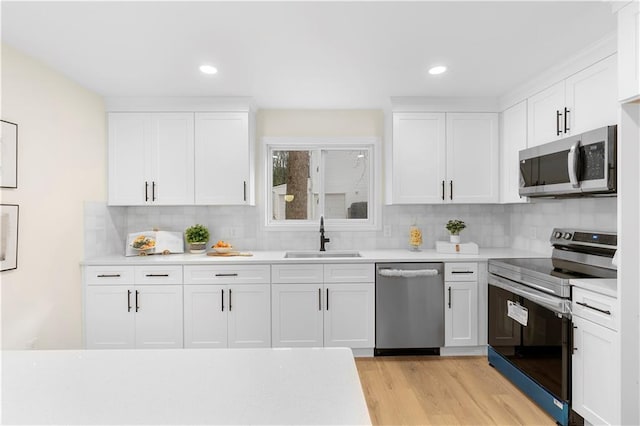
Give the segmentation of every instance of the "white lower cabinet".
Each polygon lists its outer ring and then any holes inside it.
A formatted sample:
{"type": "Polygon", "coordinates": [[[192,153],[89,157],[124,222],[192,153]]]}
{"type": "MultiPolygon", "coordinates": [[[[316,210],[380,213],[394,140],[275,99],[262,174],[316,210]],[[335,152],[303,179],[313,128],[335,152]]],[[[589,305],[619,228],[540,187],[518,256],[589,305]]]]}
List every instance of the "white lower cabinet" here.
{"type": "Polygon", "coordinates": [[[183,348],[182,317],[183,319],[182,267],[173,265],[164,267],[146,266],[90,266],[85,269],[85,347],[90,348],[183,348]]]}
{"type": "Polygon", "coordinates": [[[445,347],[478,346],[478,341],[478,267],[477,263],[445,263],[445,347]]]}
{"type": "Polygon", "coordinates": [[[323,284],[272,284],[272,306],[273,310],[272,327],[273,347],[323,347],[323,342],[323,284]]]}
{"type": "Polygon", "coordinates": [[[324,347],[334,347],[369,348],[374,347],[375,288],[373,283],[339,283],[335,284],[325,284],[325,291],[324,334],[324,347]]]}
{"type": "Polygon", "coordinates": [[[374,268],[372,264],[358,264],[347,267],[343,264],[329,265],[310,265],[274,265],[272,272],[272,334],[274,347],[311,347],[334,346],[356,348],[374,348],[374,291],[373,272],[374,268]]]}
{"type": "Polygon", "coordinates": [[[183,347],[182,324],[182,285],[161,285],[127,286],[117,285],[113,286],[88,286],[86,296],[86,348],[179,348],[183,347]]]}
{"type": "Polygon", "coordinates": [[[185,266],[184,328],[185,340],[185,347],[191,348],[244,347],[271,347],[271,294],[269,282],[269,265],[223,265],[221,266],[185,266]]]}
{"type": "Polygon", "coordinates": [[[621,423],[620,392],[620,349],[619,334],[617,330],[617,312],[615,299],[573,287],[573,328],[572,383],[572,408],[591,424],[614,425],[621,423]]]}

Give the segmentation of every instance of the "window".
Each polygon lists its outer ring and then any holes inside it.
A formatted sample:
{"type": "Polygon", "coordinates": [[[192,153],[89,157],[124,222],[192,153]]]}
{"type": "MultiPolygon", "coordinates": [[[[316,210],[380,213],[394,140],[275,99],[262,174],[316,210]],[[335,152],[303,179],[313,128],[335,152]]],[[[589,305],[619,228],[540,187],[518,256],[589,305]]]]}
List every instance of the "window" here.
{"type": "Polygon", "coordinates": [[[335,229],[374,229],[376,224],[376,195],[375,164],[377,141],[373,139],[280,139],[265,139],[267,165],[266,170],[267,193],[266,200],[266,227],[277,228],[315,229],[321,216],[335,229]]]}

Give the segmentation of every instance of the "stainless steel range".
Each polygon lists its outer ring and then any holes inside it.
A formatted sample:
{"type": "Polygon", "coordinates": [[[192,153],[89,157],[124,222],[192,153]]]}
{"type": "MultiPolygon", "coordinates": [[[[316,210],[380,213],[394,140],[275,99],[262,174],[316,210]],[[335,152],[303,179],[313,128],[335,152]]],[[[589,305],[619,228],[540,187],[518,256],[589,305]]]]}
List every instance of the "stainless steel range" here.
{"type": "Polygon", "coordinates": [[[569,422],[571,396],[571,366],[572,332],[570,305],[571,289],[570,280],[576,278],[615,278],[618,272],[612,262],[617,246],[617,234],[610,232],[599,232],[569,229],[554,229],[550,239],[553,249],[551,258],[494,259],[489,261],[488,356],[489,362],[533,399],[559,423],[565,425],[569,422]]]}

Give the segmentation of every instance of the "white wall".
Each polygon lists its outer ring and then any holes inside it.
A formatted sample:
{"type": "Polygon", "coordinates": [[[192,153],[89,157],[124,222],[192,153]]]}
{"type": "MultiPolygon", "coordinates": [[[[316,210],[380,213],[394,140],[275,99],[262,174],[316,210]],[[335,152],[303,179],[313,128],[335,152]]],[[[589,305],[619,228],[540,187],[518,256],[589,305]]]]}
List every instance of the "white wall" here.
{"type": "Polygon", "coordinates": [[[106,140],[105,111],[102,98],[41,63],[3,44],[2,49],[2,119],[19,124],[18,159],[18,189],[1,189],[2,203],[18,204],[20,208],[19,227],[18,269],[1,273],[2,325],[2,345],[5,349],[30,347],[41,348],[81,348],[81,276],[79,264],[83,257],[83,201],[88,200],[106,200],[106,140]]]}

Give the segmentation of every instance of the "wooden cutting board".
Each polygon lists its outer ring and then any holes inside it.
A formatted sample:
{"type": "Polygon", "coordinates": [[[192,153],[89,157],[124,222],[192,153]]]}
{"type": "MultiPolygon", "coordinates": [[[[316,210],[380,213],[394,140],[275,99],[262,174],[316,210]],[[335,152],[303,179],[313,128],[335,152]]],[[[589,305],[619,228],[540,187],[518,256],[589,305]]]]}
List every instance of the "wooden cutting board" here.
{"type": "Polygon", "coordinates": [[[248,252],[243,252],[233,251],[231,252],[225,253],[209,252],[208,251],[207,256],[225,257],[240,256],[253,256],[253,254],[248,252]]]}

